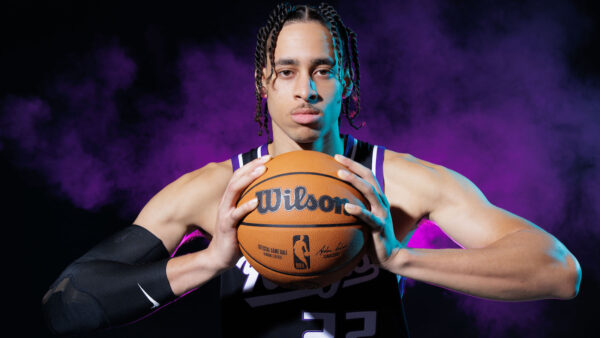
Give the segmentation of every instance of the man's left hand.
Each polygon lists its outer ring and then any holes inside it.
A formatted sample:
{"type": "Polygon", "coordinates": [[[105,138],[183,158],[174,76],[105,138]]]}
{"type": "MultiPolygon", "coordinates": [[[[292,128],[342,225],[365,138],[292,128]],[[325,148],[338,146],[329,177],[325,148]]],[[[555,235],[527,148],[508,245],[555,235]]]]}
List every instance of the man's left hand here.
{"type": "Polygon", "coordinates": [[[358,218],[371,228],[373,243],[373,251],[370,255],[384,268],[389,268],[385,265],[391,263],[393,257],[400,249],[404,247],[397,239],[394,233],[393,223],[390,211],[390,205],[388,201],[371,170],[360,164],[350,159],[340,155],[335,155],[336,160],[348,169],[348,171],[341,169],[338,172],[338,176],[343,180],[351,184],[363,194],[370,204],[370,211],[364,207],[349,203],[344,204],[346,212],[358,218]]]}

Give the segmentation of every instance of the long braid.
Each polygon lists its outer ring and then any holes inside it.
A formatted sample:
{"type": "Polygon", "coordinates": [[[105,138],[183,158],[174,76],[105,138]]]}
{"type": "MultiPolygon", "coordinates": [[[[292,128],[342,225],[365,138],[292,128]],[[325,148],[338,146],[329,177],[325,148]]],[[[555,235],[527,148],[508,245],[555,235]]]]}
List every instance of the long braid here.
{"type": "Polygon", "coordinates": [[[359,58],[357,42],[357,36],[355,32],[348,28],[348,31],[350,39],[350,47],[352,51],[352,61],[353,67],[350,68],[353,69],[352,76],[354,85],[353,90],[352,98],[354,105],[354,112],[348,112],[347,118],[350,124],[353,128],[358,129],[366,124],[363,120],[360,126],[355,126],[353,121],[360,113],[360,77],[359,58]]]}
{"type": "Polygon", "coordinates": [[[351,95],[343,99],[340,116],[345,115],[352,127],[358,129],[363,126],[364,122],[359,126],[355,125],[354,120],[360,113],[360,78],[359,63],[356,33],[344,24],[336,10],[329,4],[321,3],[318,8],[310,6],[293,6],[288,3],[278,4],[270,14],[266,25],[258,30],[255,57],[255,67],[256,109],[255,120],[259,125],[259,137],[263,130],[269,135],[268,124],[268,108],[263,98],[262,73],[268,62],[270,62],[271,70],[270,74],[264,74],[268,80],[272,77],[275,67],[274,53],[279,33],[287,20],[302,21],[308,21],[313,20],[318,21],[325,25],[331,33],[334,53],[338,67],[338,79],[343,82],[345,75],[349,74],[352,87],[351,95]]]}
{"type": "Polygon", "coordinates": [[[257,35],[257,43],[255,53],[255,66],[256,108],[255,121],[259,123],[259,130],[258,135],[261,136],[264,128],[266,134],[269,135],[268,126],[268,109],[267,105],[263,103],[262,91],[264,90],[262,84],[262,71],[270,57],[271,67],[271,74],[268,75],[268,79],[272,76],[274,68],[274,52],[278,35],[288,14],[295,8],[287,3],[281,3],[271,13],[265,26],[260,29],[257,35]],[[260,120],[263,116],[263,121],[260,120]]]}
{"type": "Polygon", "coordinates": [[[259,130],[258,135],[261,136],[264,128],[268,135],[268,126],[267,115],[265,111],[264,117],[265,119],[264,124],[260,117],[263,117],[263,98],[262,91],[261,74],[262,66],[265,62],[264,58],[264,54],[259,48],[259,46],[263,46],[265,44],[268,34],[264,26],[258,31],[257,38],[257,47],[255,53],[255,85],[256,107],[255,120],[259,125],[259,130]]]}

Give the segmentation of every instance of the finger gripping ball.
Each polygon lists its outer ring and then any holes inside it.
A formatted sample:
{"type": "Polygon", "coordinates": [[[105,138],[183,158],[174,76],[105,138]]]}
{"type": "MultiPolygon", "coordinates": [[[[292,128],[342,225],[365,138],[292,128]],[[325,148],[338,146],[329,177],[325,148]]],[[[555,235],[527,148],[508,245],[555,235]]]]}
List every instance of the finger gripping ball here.
{"type": "Polygon", "coordinates": [[[267,171],[247,187],[237,204],[240,205],[256,197],[259,205],[241,221],[237,234],[241,252],[252,266],[264,277],[284,287],[291,288],[316,288],[325,286],[339,280],[350,272],[360,260],[365,252],[366,227],[359,219],[345,212],[344,204],[348,202],[356,205],[368,207],[367,200],[355,187],[339,178],[336,172],[344,167],[327,154],[314,151],[293,151],[275,157],[265,164],[267,171]]]}

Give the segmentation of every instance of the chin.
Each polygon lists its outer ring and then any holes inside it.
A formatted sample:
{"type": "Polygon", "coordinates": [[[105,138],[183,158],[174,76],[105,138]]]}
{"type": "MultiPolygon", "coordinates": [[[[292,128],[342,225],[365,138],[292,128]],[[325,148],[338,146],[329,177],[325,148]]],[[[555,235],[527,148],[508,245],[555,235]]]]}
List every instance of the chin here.
{"type": "Polygon", "coordinates": [[[290,135],[295,142],[299,144],[313,143],[318,140],[321,135],[321,131],[320,130],[305,128],[301,128],[305,130],[300,130],[292,135],[290,135]]]}

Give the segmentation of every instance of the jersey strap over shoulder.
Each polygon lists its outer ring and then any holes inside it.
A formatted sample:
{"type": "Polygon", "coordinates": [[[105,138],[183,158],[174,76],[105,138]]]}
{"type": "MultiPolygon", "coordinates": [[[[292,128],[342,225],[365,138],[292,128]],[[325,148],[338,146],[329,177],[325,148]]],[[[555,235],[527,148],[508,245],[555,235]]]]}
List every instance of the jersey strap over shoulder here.
{"type": "MultiPolygon", "coordinates": [[[[221,274],[221,305],[222,333],[224,337],[239,337],[241,331],[245,337],[409,337],[401,293],[404,279],[372,263],[366,254],[352,272],[341,280],[323,288],[294,290],[284,289],[264,278],[242,257],[234,267],[221,274]]],[[[370,144],[354,138],[350,135],[344,135],[344,155],[363,165],[372,171],[383,191],[384,187],[383,173],[384,147],[370,144]]],[[[253,160],[268,154],[268,146],[264,145],[231,157],[234,171],[253,160]]]]}
{"type": "MultiPolygon", "coordinates": [[[[371,169],[382,189],[384,192],[383,165],[385,147],[376,145],[372,145],[366,142],[361,141],[355,138],[352,135],[348,134],[344,136],[344,153],[343,155],[371,169]]],[[[256,148],[251,149],[244,153],[240,153],[231,157],[232,165],[234,171],[255,159],[268,154],[268,144],[264,144],[256,148]]]]}
{"type": "Polygon", "coordinates": [[[241,153],[231,157],[232,166],[234,171],[235,171],[244,165],[250,162],[255,159],[263,156],[268,154],[268,144],[264,144],[256,148],[251,149],[245,153],[241,153]]]}

